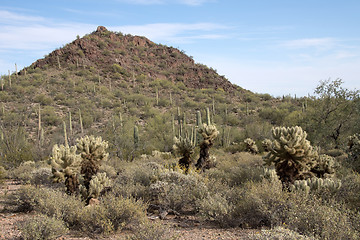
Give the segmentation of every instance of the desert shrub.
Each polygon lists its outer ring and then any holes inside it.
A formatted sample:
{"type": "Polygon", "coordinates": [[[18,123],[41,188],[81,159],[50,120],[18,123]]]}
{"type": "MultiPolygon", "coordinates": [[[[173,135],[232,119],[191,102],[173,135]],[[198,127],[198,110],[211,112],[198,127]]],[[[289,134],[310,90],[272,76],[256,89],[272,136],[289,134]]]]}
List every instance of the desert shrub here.
{"type": "Polygon", "coordinates": [[[348,208],[353,210],[356,211],[360,211],[360,174],[356,173],[349,173],[348,175],[341,179],[342,184],[340,189],[335,194],[334,198],[338,201],[345,204],[348,208]]]}
{"type": "Polygon", "coordinates": [[[53,102],[52,98],[51,98],[44,94],[39,94],[35,96],[33,100],[35,101],[33,102],[40,103],[42,105],[51,105],[53,102]]]}
{"type": "Polygon", "coordinates": [[[249,181],[258,182],[262,180],[261,176],[262,172],[262,160],[261,156],[254,155],[249,153],[242,152],[231,155],[221,156],[223,154],[219,154],[217,162],[218,162],[217,167],[209,170],[205,175],[210,179],[215,179],[224,183],[231,187],[241,185],[249,181]]]}
{"type": "Polygon", "coordinates": [[[133,232],[135,233],[127,238],[129,240],[152,240],[156,239],[169,240],[173,240],[178,239],[177,237],[170,233],[169,229],[165,226],[158,222],[153,223],[151,222],[145,222],[133,228],[133,232]]]}
{"type": "Polygon", "coordinates": [[[7,176],[7,172],[4,167],[0,165],[0,183],[4,181],[4,180],[7,176]]]}
{"type": "Polygon", "coordinates": [[[234,205],[221,193],[216,192],[218,193],[213,194],[209,194],[209,196],[199,201],[199,215],[206,219],[216,222],[221,226],[224,227],[230,226],[233,221],[231,214],[233,213],[234,209],[234,205]]]}
{"type": "Polygon", "coordinates": [[[47,167],[40,167],[42,168],[37,168],[32,171],[31,174],[30,183],[36,185],[49,185],[53,182],[52,181],[50,178],[52,175],[51,168],[47,167]]]}
{"type": "Polygon", "coordinates": [[[35,210],[40,213],[52,217],[63,220],[70,227],[76,227],[79,222],[79,213],[84,206],[84,205],[79,198],[74,196],[70,196],[61,191],[53,189],[45,188],[38,188],[31,186],[25,186],[20,188],[17,192],[9,197],[13,204],[17,205],[17,210],[23,212],[29,212],[35,210]]]}
{"type": "Polygon", "coordinates": [[[206,186],[203,181],[202,177],[198,174],[194,172],[190,171],[187,175],[183,174],[181,170],[177,171],[171,170],[167,170],[159,174],[157,181],[150,185],[150,191],[153,196],[153,202],[162,207],[162,209],[173,210],[181,212],[187,210],[195,211],[196,207],[198,201],[206,197],[207,197],[208,191],[206,186]]]}
{"type": "Polygon", "coordinates": [[[251,236],[249,236],[249,240],[256,240],[260,239],[269,240],[278,240],[282,239],[291,240],[315,240],[315,238],[302,235],[292,230],[286,228],[286,226],[279,226],[272,229],[266,230],[264,229],[257,233],[251,236]]]}
{"type": "Polygon", "coordinates": [[[64,222],[58,219],[44,215],[40,215],[28,219],[24,221],[19,224],[19,228],[21,232],[22,239],[27,240],[47,240],[56,239],[60,236],[66,234],[68,230],[65,225],[64,222]]]}
{"type": "Polygon", "coordinates": [[[27,161],[22,163],[18,166],[18,167],[10,171],[10,174],[9,174],[11,177],[21,181],[25,183],[30,181],[33,178],[32,173],[35,169],[35,162],[31,161],[27,161]]]}
{"type": "Polygon", "coordinates": [[[80,216],[81,218],[80,222],[81,230],[86,233],[90,235],[97,234],[106,234],[110,233],[115,232],[130,224],[139,224],[147,219],[145,214],[146,206],[143,202],[134,200],[133,198],[116,197],[111,193],[103,198],[100,204],[96,205],[91,205],[82,209],[80,216]]]}
{"type": "Polygon", "coordinates": [[[310,198],[300,197],[296,195],[291,198],[294,205],[287,211],[285,223],[289,228],[307,236],[314,236],[320,239],[357,239],[360,237],[359,233],[359,229],[356,229],[356,221],[360,220],[358,216],[357,219],[351,219],[356,215],[350,212],[343,206],[334,201],[327,203],[322,202],[322,200],[317,198],[310,198]]]}

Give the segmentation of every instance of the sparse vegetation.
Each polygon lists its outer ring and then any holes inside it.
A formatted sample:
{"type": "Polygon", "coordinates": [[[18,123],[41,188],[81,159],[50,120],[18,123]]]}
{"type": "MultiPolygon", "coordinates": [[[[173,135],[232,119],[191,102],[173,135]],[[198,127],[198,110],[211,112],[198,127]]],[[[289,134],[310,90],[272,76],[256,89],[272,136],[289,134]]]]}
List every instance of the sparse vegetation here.
{"type": "Polygon", "coordinates": [[[61,48],[62,56],[55,51],[24,70],[20,71],[10,89],[5,80],[0,91],[0,182],[12,178],[25,185],[14,193],[8,194],[4,211],[19,211],[34,216],[19,225],[24,239],[38,239],[42,230],[42,239],[52,239],[68,232],[99,238],[103,235],[115,234],[126,229],[130,239],[175,239],[172,226],[167,229],[160,225],[171,215],[177,215],[178,219],[189,218],[201,224],[211,223],[224,228],[264,228],[255,237],[271,239],[358,239],[360,231],[359,122],[359,92],[343,88],[341,80],[321,82],[313,96],[298,98],[287,97],[275,98],[267,94],[254,94],[230,83],[211,69],[194,61],[177,49],[156,44],[142,37],[113,33],[101,27],[96,31],[61,48]],[[79,45],[90,47],[91,52],[80,50],[79,45]],[[154,223],[148,221],[147,217],[160,218],[154,223]],[[194,167],[193,159],[199,159],[194,167]],[[264,167],[263,157],[268,166],[264,167]],[[206,118],[203,124],[202,113],[206,118]]]}

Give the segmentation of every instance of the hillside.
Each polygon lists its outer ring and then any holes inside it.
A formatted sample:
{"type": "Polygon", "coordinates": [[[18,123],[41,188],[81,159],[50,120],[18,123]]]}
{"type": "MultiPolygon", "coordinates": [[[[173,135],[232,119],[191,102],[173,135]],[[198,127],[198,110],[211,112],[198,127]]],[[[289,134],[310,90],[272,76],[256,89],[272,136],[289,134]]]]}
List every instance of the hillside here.
{"type": "Polygon", "coordinates": [[[242,89],[230,83],[224,76],[220,76],[212,69],[200,64],[195,64],[193,59],[179,50],[175,48],[156,44],[144,37],[126,35],[109,31],[104,26],[99,26],[96,31],[84,37],[76,40],[62,48],[54,51],[45,58],[37,61],[29,67],[36,68],[46,69],[46,67],[54,68],[59,67],[60,62],[60,68],[70,68],[75,66],[88,68],[92,67],[96,69],[101,77],[127,79],[142,74],[150,78],[157,79],[166,79],[171,81],[172,83],[183,82],[186,87],[200,89],[204,88],[221,89],[230,92],[242,89]],[[113,64],[119,65],[122,69],[118,72],[124,76],[109,75],[112,71],[113,64]]]}
{"type": "MultiPolygon", "coordinates": [[[[255,110],[254,100],[259,101],[260,97],[231,83],[223,76],[218,75],[215,70],[204,65],[195,63],[193,59],[176,48],[156,44],[143,37],[127,35],[111,32],[102,27],[98,27],[96,31],[77,39],[61,48],[53,51],[48,56],[38,60],[31,65],[10,76],[2,76],[3,89],[0,93],[0,98],[2,103],[2,120],[3,128],[10,126],[25,126],[27,136],[36,144],[39,140],[41,127],[44,135],[43,144],[48,151],[53,144],[62,140],[63,130],[63,120],[70,129],[69,117],[72,116],[71,133],[68,138],[74,139],[78,136],[88,133],[103,133],[110,127],[119,124],[121,114],[122,125],[128,122],[129,126],[128,133],[123,135],[130,136],[134,124],[141,126],[144,140],[154,136],[151,132],[155,131],[152,125],[161,118],[164,125],[161,130],[171,131],[171,119],[177,119],[177,107],[181,112],[181,117],[186,111],[188,125],[194,123],[196,110],[205,111],[206,106],[211,108],[218,124],[225,125],[238,125],[240,116],[255,110]],[[83,131],[80,125],[80,117],[83,125],[83,131]],[[228,117],[225,121],[225,112],[228,117]],[[148,127],[153,128],[150,132],[148,127]]],[[[172,146],[172,135],[164,132],[165,137],[156,132],[156,137],[161,138],[157,143],[148,143],[145,152],[157,149],[169,151],[172,146]],[[166,141],[165,147],[160,145],[166,141]]]]}

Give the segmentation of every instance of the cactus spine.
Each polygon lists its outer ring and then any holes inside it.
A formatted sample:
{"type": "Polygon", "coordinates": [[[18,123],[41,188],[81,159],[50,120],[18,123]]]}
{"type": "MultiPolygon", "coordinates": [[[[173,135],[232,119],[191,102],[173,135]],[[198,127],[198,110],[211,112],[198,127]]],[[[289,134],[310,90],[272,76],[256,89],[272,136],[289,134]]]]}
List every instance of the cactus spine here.
{"type": "Polygon", "coordinates": [[[64,120],[63,122],[63,126],[64,136],[65,146],[69,146],[68,141],[66,128],[66,124],[64,120]]]}
{"type": "Polygon", "coordinates": [[[258,149],[258,148],[254,140],[250,138],[245,139],[244,141],[246,148],[247,151],[253,154],[257,154],[259,152],[258,149]]]}

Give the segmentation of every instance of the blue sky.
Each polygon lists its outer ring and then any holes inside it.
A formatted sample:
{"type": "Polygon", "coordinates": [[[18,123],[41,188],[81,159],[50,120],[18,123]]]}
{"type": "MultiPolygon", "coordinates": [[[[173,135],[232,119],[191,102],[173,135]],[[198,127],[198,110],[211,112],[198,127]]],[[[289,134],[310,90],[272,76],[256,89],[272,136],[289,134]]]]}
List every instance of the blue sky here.
{"type": "Polygon", "coordinates": [[[0,0],[0,74],[7,74],[8,70],[14,71],[14,63],[17,63],[19,69],[28,65],[52,51],[75,39],[77,34],[82,36],[95,30],[100,24],[110,30],[144,36],[155,42],[178,48],[194,58],[196,62],[205,64],[217,70],[219,74],[224,75],[232,82],[242,87],[258,93],[269,93],[274,96],[291,95],[303,96],[313,92],[320,80],[341,78],[348,89],[360,89],[360,1],[353,0],[209,0],[52,0],[0,0]]]}

